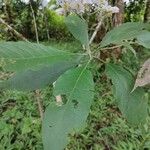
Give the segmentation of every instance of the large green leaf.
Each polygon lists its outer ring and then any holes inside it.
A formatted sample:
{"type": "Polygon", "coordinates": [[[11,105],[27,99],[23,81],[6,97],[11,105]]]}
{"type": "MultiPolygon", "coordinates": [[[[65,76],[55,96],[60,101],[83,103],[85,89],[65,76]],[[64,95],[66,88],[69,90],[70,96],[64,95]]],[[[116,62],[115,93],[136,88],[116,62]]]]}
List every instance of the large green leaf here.
{"type": "Polygon", "coordinates": [[[14,71],[20,71],[26,69],[33,69],[35,70],[44,66],[49,66],[49,64],[54,64],[56,63],[73,59],[73,58],[77,56],[74,54],[58,50],[54,48],[47,46],[46,46],[39,44],[35,44],[27,42],[0,42],[0,60],[4,60],[5,62],[5,67],[7,70],[14,71]]]}
{"type": "Polygon", "coordinates": [[[76,15],[70,15],[65,18],[65,22],[67,26],[67,27],[74,37],[82,43],[80,44],[87,45],[88,45],[89,41],[88,32],[88,26],[85,20],[83,19],[82,19],[76,15]]]}
{"type": "Polygon", "coordinates": [[[38,44],[34,44],[26,42],[3,42],[5,43],[0,43],[0,60],[2,60],[5,62],[5,66],[4,66],[7,70],[14,71],[14,75],[9,79],[6,81],[0,82],[0,88],[23,90],[34,90],[39,88],[43,88],[46,85],[53,82],[62,74],[67,70],[81,62],[79,61],[82,57],[82,55],[77,55],[70,53],[58,50],[53,48],[38,44]]]}
{"type": "Polygon", "coordinates": [[[150,49],[150,32],[148,31],[146,31],[144,32],[137,37],[138,43],[146,48],[150,49]]]}
{"type": "Polygon", "coordinates": [[[43,139],[44,149],[47,150],[63,150],[67,144],[68,142],[68,134],[72,132],[73,131],[78,131],[84,125],[90,109],[91,104],[94,94],[94,85],[91,73],[87,70],[85,70],[85,68],[80,67],[78,68],[69,70],[59,78],[56,82],[55,88],[54,91],[55,95],[65,95],[67,99],[67,103],[66,104],[61,106],[57,106],[54,104],[49,105],[47,109],[46,110],[44,117],[42,135],[43,133],[43,139]]]}
{"type": "Polygon", "coordinates": [[[139,88],[138,88],[133,92],[131,92],[133,88],[134,81],[132,76],[128,71],[117,65],[109,64],[108,66],[107,64],[106,71],[107,75],[111,78],[114,85],[114,94],[115,96],[120,109],[123,114],[131,124],[136,125],[137,125],[144,122],[146,120],[147,114],[147,100],[144,96],[144,92],[143,89],[139,88]]]}
{"type": "Polygon", "coordinates": [[[100,46],[103,47],[104,47],[110,44],[120,44],[122,41],[127,40],[131,40],[137,37],[143,30],[143,29],[147,28],[148,25],[143,23],[133,22],[132,23],[130,22],[126,23],[125,23],[118,27],[116,27],[107,33],[103,39],[100,46]]]}
{"type": "Polygon", "coordinates": [[[6,81],[2,82],[0,82],[0,90],[1,88],[5,89],[9,89],[14,90],[12,89],[21,90],[34,90],[38,89],[43,88],[47,85],[52,83],[62,74],[67,70],[76,65],[77,65],[77,63],[72,61],[62,62],[56,63],[52,65],[49,65],[49,67],[43,67],[37,70],[27,70],[14,74],[11,78],[6,81]]]}

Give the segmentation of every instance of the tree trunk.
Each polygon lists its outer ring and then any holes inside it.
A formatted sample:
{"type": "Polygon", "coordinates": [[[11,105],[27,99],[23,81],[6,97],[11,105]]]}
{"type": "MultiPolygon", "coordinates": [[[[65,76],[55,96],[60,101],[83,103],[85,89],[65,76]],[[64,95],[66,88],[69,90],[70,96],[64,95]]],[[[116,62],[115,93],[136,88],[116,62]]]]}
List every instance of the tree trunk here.
{"type": "Polygon", "coordinates": [[[113,17],[113,26],[115,27],[121,25],[124,21],[124,1],[122,0],[115,0],[114,3],[114,5],[118,7],[119,9],[119,13],[114,14],[113,17]]]}
{"type": "Polygon", "coordinates": [[[150,24],[150,0],[147,0],[146,5],[146,7],[144,17],[144,22],[149,22],[150,24]]]}
{"type": "Polygon", "coordinates": [[[9,0],[4,0],[5,8],[4,9],[5,11],[6,21],[8,24],[12,24],[13,22],[13,14],[12,16],[13,13],[11,5],[11,1],[9,0]]]}

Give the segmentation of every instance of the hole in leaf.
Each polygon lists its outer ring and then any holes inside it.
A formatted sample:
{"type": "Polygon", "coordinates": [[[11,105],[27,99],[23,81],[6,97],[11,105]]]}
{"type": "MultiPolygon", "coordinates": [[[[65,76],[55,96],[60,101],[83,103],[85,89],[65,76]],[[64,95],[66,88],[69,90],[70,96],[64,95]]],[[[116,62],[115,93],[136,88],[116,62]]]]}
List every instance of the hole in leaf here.
{"type": "Polygon", "coordinates": [[[77,100],[72,100],[73,105],[74,103],[74,108],[77,108],[79,103],[77,100]]]}

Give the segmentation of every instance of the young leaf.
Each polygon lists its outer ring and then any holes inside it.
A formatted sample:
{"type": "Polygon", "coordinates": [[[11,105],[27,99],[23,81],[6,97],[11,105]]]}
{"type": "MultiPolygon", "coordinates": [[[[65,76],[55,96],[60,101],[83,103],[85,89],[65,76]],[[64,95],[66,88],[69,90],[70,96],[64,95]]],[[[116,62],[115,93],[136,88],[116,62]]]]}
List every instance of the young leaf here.
{"type": "Polygon", "coordinates": [[[63,150],[67,144],[68,142],[68,134],[72,132],[73,131],[78,131],[84,125],[90,109],[91,104],[94,94],[94,85],[91,73],[87,70],[85,68],[79,67],[80,68],[72,69],[63,74],[56,82],[54,91],[55,95],[59,95],[60,94],[65,95],[67,99],[67,103],[65,105],[61,106],[51,105],[47,108],[44,116],[43,127],[42,133],[43,135],[44,150],[63,150]]]}
{"type": "Polygon", "coordinates": [[[74,37],[81,42],[82,45],[88,45],[89,41],[88,32],[88,26],[85,20],[83,19],[82,19],[76,15],[70,15],[65,18],[65,22],[67,26],[67,27],[74,37]]]}
{"type": "Polygon", "coordinates": [[[42,67],[49,66],[49,64],[54,64],[56,63],[73,59],[73,57],[76,57],[76,55],[74,54],[58,50],[54,48],[47,46],[46,46],[39,44],[35,44],[27,42],[0,42],[0,61],[1,59],[5,61],[5,66],[4,66],[7,70],[14,71],[21,71],[27,69],[31,69],[35,70],[42,67]]]}
{"type": "Polygon", "coordinates": [[[137,37],[137,39],[138,43],[146,48],[150,49],[150,32],[148,31],[146,31],[144,32],[137,37]]]}
{"type": "Polygon", "coordinates": [[[144,96],[144,92],[143,90],[138,88],[133,92],[131,94],[131,91],[133,87],[133,78],[131,74],[120,66],[111,64],[108,64],[106,68],[106,72],[107,74],[112,80],[114,87],[114,94],[115,96],[120,109],[123,114],[128,121],[130,123],[133,125],[139,125],[139,124],[144,122],[145,121],[148,114],[147,109],[147,100],[144,96]]]}
{"type": "Polygon", "coordinates": [[[136,78],[135,84],[133,89],[137,89],[135,88],[140,87],[150,84],[150,58],[146,61],[145,62],[142,67],[138,73],[137,80],[136,78]]]}
{"type": "Polygon", "coordinates": [[[125,23],[118,27],[116,27],[112,30],[107,33],[103,39],[100,46],[103,47],[104,47],[110,44],[119,44],[123,41],[126,40],[131,40],[137,37],[143,30],[143,29],[147,28],[147,24],[135,22],[127,22],[129,23],[125,23]]]}

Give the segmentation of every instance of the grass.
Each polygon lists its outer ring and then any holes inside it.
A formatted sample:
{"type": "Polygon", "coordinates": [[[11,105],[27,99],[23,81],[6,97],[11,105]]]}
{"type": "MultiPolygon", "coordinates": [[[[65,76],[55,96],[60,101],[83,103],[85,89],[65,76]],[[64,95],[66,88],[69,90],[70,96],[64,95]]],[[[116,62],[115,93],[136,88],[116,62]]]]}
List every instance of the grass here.
{"type": "MultiPolygon", "coordinates": [[[[150,118],[144,126],[140,127],[131,127],[122,116],[115,103],[115,100],[111,92],[110,83],[107,79],[104,78],[103,71],[103,67],[99,69],[99,64],[93,66],[92,71],[95,76],[96,85],[95,90],[95,98],[93,102],[89,116],[87,120],[87,127],[78,133],[70,134],[70,142],[65,150],[142,150],[145,146],[145,150],[150,150],[150,118]]],[[[35,94],[33,92],[29,93],[14,91],[1,91],[0,94],[0,150],[43,150],[41,132],[41,122],[35,98],[35,94]]],[[[81,50],[81,47],[76,42],[68,43],[57,43],[53,41],[49,44],[59,49],[67,50],[71,49],[71,51],[77,52],[81,50]]],[[[43,102],[45,108],[50,102],[54,100],[51,87],[47,87],[41,91],[41,95],[43,102]]],[[[126,64],[128,61],[128,68],[136,69],[137,61],[130,62],[132,55],[125,59],[124,57],[124,62],[121,63],[126,64]],[[136,64],[133,66],[129,64],[136,64]]]]}

